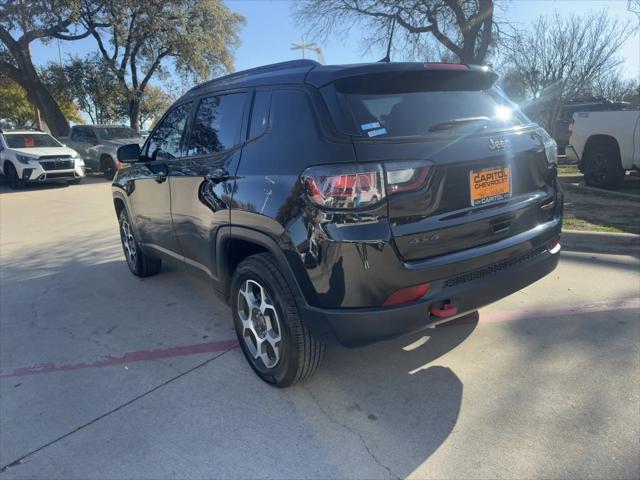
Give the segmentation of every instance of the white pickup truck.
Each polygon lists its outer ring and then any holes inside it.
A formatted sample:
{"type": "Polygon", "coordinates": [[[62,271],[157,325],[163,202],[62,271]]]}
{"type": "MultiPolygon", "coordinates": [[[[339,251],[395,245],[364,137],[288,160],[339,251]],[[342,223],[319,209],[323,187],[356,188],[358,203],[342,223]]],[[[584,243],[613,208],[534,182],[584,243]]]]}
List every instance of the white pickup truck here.
{"type": "Polygon", "coordinates": [[[640,169],[640,111],[636,110],[624,111],[580,112],[574,114],[570,127],[569,145],[566,149],[567,160],[578,162],[580,170],[584,175],[586,184],[590,186],[611,189],[619,187],[624,179],[625,171],[633,169],[640,169]]]}

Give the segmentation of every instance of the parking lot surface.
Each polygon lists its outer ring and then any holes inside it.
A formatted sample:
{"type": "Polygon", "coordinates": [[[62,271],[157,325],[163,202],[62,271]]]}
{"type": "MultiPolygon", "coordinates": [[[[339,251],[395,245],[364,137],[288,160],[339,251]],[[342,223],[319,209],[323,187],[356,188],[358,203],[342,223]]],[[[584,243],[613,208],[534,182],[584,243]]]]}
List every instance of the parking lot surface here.
{"type": "Polygon", "coordinates": [[[301,386],[279,391],[258,380],[237,348],[228,308],[214,298],[209,286],[175,266],[167,266],[159,276],[139,280],[129,273],[122,254],[108,182],[91,177],[82,185],[65,187],[43,186],[15,192],[0,187],[0,478],[79,479],[192,478],[640,478],[640,272],[638,258],[564,251],[558,270],[540,282],[466,318],[410,336],[356,350],[331,346],[317,375],[301,386]]]}

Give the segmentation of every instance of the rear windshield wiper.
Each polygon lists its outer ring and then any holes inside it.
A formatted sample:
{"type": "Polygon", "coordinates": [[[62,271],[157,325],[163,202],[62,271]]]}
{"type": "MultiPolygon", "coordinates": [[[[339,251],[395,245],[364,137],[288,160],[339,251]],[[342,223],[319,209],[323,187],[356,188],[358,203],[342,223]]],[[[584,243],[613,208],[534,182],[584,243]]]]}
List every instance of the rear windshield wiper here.
{"type": "Polygon", "coordinates": [[[479,116],[477,117],[468,117],[453,119],[449,121],[436,124],[430,127],[428,131],[431,132],[443,131],[462,125],[479,122],[489,122],[492,120],[488,117],[484,116],[479,116]]]}

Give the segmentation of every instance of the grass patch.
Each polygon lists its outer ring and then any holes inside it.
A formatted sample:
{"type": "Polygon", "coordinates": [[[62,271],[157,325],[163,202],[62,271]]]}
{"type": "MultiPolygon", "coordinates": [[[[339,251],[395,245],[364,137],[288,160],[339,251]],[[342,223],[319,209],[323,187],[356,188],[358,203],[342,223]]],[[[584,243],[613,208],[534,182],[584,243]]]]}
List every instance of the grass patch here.
{"type": "Polygon", "coordinates": [[[572,230],[617,233],[640,233],[640,230],[633,227],[623,227],[621,228],[609,225],[599,225],[577,217],[565,217],[563,220],[563,229],[572,230]]]}
{"type": "Polygon", "coordinates": [[[579,170],[577,165],[559,165],[558,168],[558,174],[561,175],[581,175],[581,173],[579,170]]]}

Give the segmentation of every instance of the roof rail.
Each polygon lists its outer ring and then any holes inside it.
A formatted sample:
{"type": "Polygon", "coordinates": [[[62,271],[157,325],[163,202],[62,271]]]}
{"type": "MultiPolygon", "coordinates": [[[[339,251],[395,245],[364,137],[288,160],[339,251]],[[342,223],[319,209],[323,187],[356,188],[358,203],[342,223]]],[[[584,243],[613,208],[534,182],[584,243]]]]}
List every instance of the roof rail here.
{"type": "Polygon", "coordinates": [[[267,73],[274,71],[305,67],[305,66],[312,67],[319,66],[320,64],[314,60],[306,59],[301,59],[295,60],[281,62],[257,67],[236,72],[210,80],[191,88],[187,93],[203,88],[237,78],[253,74],[267,73]]]}

